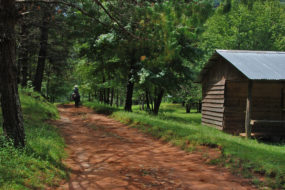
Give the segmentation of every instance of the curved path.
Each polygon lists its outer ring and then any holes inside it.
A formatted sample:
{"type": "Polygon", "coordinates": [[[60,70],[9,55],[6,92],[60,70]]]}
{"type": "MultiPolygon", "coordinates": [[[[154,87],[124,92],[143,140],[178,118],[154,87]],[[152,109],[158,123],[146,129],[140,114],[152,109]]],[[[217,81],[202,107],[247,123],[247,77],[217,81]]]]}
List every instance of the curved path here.
{"type": "MultiPolygon", "coordinates": [[[[65,105],[59,107],[61,119],[55,122],[64,137],[67,145],[66,149],[70,156],[64,162],[70,170],[70,179],[59,186],[58,189],[68,189],[113,190],[126,189],[130,190],[135,189],[173,189],[177,190],[181,189],[206,190],[237,190],[256,189],[244,179],[232,175],[228,170],[214,166],[205,164],[205,152],[186,153],[178,148],[163,142],[156,140],[149,136],[140,132],[136,129],[126,126],[118,122],[103,115],[97,114],[90,109],[84,107],[75,109],[72,105],[65,105]]],[[[205,147],[204,151],[210,152],[218,152],[205,147]]]]}

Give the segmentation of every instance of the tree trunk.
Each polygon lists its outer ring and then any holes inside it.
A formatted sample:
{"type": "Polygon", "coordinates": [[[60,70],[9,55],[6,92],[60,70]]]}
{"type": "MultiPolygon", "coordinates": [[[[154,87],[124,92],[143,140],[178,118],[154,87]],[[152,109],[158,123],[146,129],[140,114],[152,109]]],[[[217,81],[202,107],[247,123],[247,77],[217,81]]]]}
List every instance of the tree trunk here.
{"type": "Polygon", "coordinates": [[[106,102],[104,103],[109,104],[110,102],[110,88],[107,88],[106,93],[106,102]]]}
{"type": "MultiPolygon", "coordinates": [[[[107,102],[106,88],[104,88],[103,91],[103,99],[105,105],[107,102]]],[[[106,81],[104,73],[103,74],[103,83],[107,82],[106,81]]]]}
{"type": "Polygon", "coordinates": [[[151,108],[150,110],[153,112],[154,108],[153,102],[154,102],[152,97],[150,93],[149,92],[149,97],[151,108]]]}
{"type": "Polygon", "coordinates": [[[200,99],[198,102],[198,107],[197,112],[200,113],[201,113],[202,107],[202,103],[200,99]]]}
{"type": "Polygon", "coordinates": [[[125,106],[124,110],[130,112],[132,112],[132,98],[133,94],[134,82],[133,83],[130,79],[130,76],[127,84],[127,88],[126,99],[125,106]]]}
{"type": "Polygon", "coordinates": [[[190,113],[191,111],[191,103],[186,103],[186,113],[190,113]]]}
{"type": "Polygon", "coordinates": [[[146,110],[149,111],[150,109],[149,95],[149,93],[147,89],[145,92],[146,102],[146,106],[147,106],[146,110]]]}
{"type": "Polygon", "coordinates": [[[22,70],[21,72],[22,76],[22,80],[21,83],[22,87],[26,87],[27,86],[28,76],[28,52],[26,48],[26,52],[22,55],[24,56],[21,61],[22,66],[22,70]]]}
{"type": "Polygon", "coordinates": [[[42,20],[41,32],[40,43],[40,49],[38,59],[38,63],[36,72],[33,84],[36,91],[41,92],[41,90],[43,78],[45,66],[46,57],[47,57],[48,38],[48,32],[49,28],[48,27],[49,9],[48,9],[44,11],[44,14],[42,20]]]}
{"type": "Polygon", "coordinates": [[[88,101],[91,102],[91,93],[89,91],[88,96],[88,101]]]}
{"type": "Polygon", "coordinates": [[[105,105],[107,100],[106,99],[106,89],[104,87],[103,92],[103,102],[105,105]]]}
{"type": "Polygon", "coordinates": [[[133,56],[131,60],[130,61],[130,65],[127,85],[126,98],[124,110],[130,112],[132,112],[132,98],[133,94],[134,84],[133,79],[132,81],[134,74],[134,68],[135,70],[134,66],[135,64],[134,53],[133,51],[132,56],[133,56]]]}
{"type": "Polygon", "coordinates": [[[21,83],[22,87],[26,87],[27,85],[27,75],[28,53],[28,49],[26,43],[27,45],[27,39],[26,39],[28,34],[27,30],[27,26],[24,24],[22,24],[21,27],[21,48],[19,49],[18,64],[18,83],[21,83]],[[22,74],[22,78],[21,76],[22,74]]]}
{"type": "Polygon", "coordinates": [[[114,88],[112,88],[111,93],[110,105],[112,106],[113,105],[114,95],[114,88]]]}
{"type": "Polygon", "coordinates": [[[3,131],[5,135],[9,138],[13,140],[15,147],[25,147],[25,136],[23,124],[23,119],[20,101],[19,99],[17,83],[17,68],[15,58],[15,47],[16,43],[15,38],[15,31],[16,15],[15,0],[1,0],[0,3],[0,61],[0,81],[1,103],[3,118],[3,131]]]}
{"type": "Polygon", "coordinates": [[[95,88],[94,93],[94,95],[93,96],[95,100],[99,100],[97,98],[97,90],[95,88]]]}
{"type": "Polygon", "coordinates": [[[164,92],[164,90],[162,89],[156,89],[158,90],[154,90],[157,92],[156,97],[154,101],[154,108],[153,112],[156,116],[158,114],[160,105],[161,104],[164,92]]]}
{"type": "Polygon", "coordinates": [[[99,92],[99,102],[102,103],[103,99],[102,89],[100,89],[99,92]]]}
{"type": "Polygon", "coordinates": [[[145,110],[144,109],[145,105],[144,107],[145,101],[143,94],[141,97],[141,110],[145,110]]]}
{"type": "Polygon", "coordinates": [[[116,106],[119,107],[119,90],[117,88],[116,99],[116,106]]]}
{"type": "Polygon", "coordinates": [[[50,70],[47,74],[47,78],[46,91],[46,96],[49,100],[49,93],[50,79],[50,70]]]}

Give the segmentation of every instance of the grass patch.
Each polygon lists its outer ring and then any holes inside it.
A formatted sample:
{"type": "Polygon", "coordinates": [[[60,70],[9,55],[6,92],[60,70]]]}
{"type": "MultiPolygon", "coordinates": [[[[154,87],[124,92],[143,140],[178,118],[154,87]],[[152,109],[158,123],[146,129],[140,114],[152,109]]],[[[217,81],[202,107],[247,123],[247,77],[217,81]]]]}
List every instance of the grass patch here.
{"type": "Polygon", "coordinates": [[[95,110],[97,113],[106,115],[110,115],[114,112],[119,110],[119,109],[108,105],[102,104],[91,102],[84,102],[83,104],[86,106],[91,108],[95,110]]]}
{"type": "MultiPolygon", "coordinates": [[[[50,119],[56,119],[58,116],[57,108],[43,99],[38,93],[22,92],[20,94],[24,119],[24,124],[26,136],[26,147],[23,149],[17,149],[13,148],[12,144],[4,138],[2,128],[0,130],[0,189],[43,189],[47,186],[54,186],[58,184],[60,180],[67,177],[66,171],[61,161],[66,155],[63,150],[65,145],[56,128],[46,123],[45,120],[50,119]]],[[[2,125],[2,116],[0,112],[0,125],[2,125]]]]}
{"type": "MultiPolygon", "coordinates": [[[[152,116],[143,111],[140,111],[138,106],[133,107],[134,113],[128,113],[121,110],[113,111],[112,117],[128,125],[138,128],[143,131],[148,133],[159,139],[170,142],[175,145],[179,146],[187,151],[192,151],[196,145],[204,145],[212,147],[219,147],[222,151],[222,157],[211,162],[214,164],[221,164],[231,169],[233,173],[241,175],[248,178],[252,178],[252,182],[257,185],[265,186],[269,186],[274,189],[285,189],[285,148],[284,144],[274,145],[265,144],[256,140],[250,140],[230,135],[213,128],[207,126],[201,125],[201,114],[197,113],[193,110],[191,114],[186,114],[184,109],[181,105],[173,104],[162,104],[161,110],[158,116],[152,116]],[[262,175],[266,177],[265,183],[259,181],[255,176],[262,175]]],[[[96,103],[88,103],[88,106],[96,109],[97,105],[96,103]]]]}

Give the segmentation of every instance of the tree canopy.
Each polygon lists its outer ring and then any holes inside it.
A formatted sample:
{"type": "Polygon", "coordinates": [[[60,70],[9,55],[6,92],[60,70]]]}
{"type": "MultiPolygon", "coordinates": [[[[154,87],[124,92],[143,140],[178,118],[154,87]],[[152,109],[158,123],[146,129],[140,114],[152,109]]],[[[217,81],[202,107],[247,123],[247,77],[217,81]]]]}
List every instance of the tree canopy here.
{"type": "MultiPolygon", "coordinates": [[[[184,0],[180,1],[168,0],[112,0],[108,1],[90,0],[77,1],[73,0],[10,0],[5,3],[1,1],[1,37],[0,41],[1,51],[0,57],[3,73],[9,64],[17,66],[17,72],[13,73],[13,69],[9,67],[10,76],[8,85],[14,84],[13,89],[9,90],[10,95],[6,94],[7,89],[1,88],[1,100],[3,113],[9,111],[5,107],[7,100],[13,94],[15,98],[12,103],[18,101],[16,84],[20,84],[24,88],[34,88],[50,101],[63,101],[69,98],[74,84],[78,85],[83,98],[90,100],[94,100],[111,105],[124,106],[126,111],[132,111],[133,102],[137,104],[142,104],[142,108],[158,115],[160,104],[165,96],[172,97],[173,101],[184,102],[188,104],[201,103],[201,87],[195,83],[195,78],[212,53],[214,49],[233,49],[285,51],[285,16],[284,5],[277,0],[240,1],[236,0],[184,0]],[[9,56],[13,59],[9,62],[5,61],[9,56]],[[10,18],[9,15],[17,15],[10,18]]],[[[1,75],[1,86],[7,80],[1,75]]],[[[21,117],[15,120],[22,124],[21,117]]],[[[3,128],[8,129],[12,123],[3,128]]]]}

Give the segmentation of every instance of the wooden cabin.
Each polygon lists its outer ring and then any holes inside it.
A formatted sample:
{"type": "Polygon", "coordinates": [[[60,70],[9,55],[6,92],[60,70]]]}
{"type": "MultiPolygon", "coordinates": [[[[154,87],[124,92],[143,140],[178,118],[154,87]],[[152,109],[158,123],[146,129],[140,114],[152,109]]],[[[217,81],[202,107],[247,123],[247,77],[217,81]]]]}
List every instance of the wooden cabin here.
{"type": "Polygon", "coordinates": [[[206,125],[213,126],[221,130],[234,134],[245,134],[249,137],[250,135],[259,134],[271,135],[272,134],[285,135],[285,52],[253,51],[223,50],[216,50],[216,51],[202,70],[199,76],[199,80],[202,84],[202,123],[206,125]]]}

